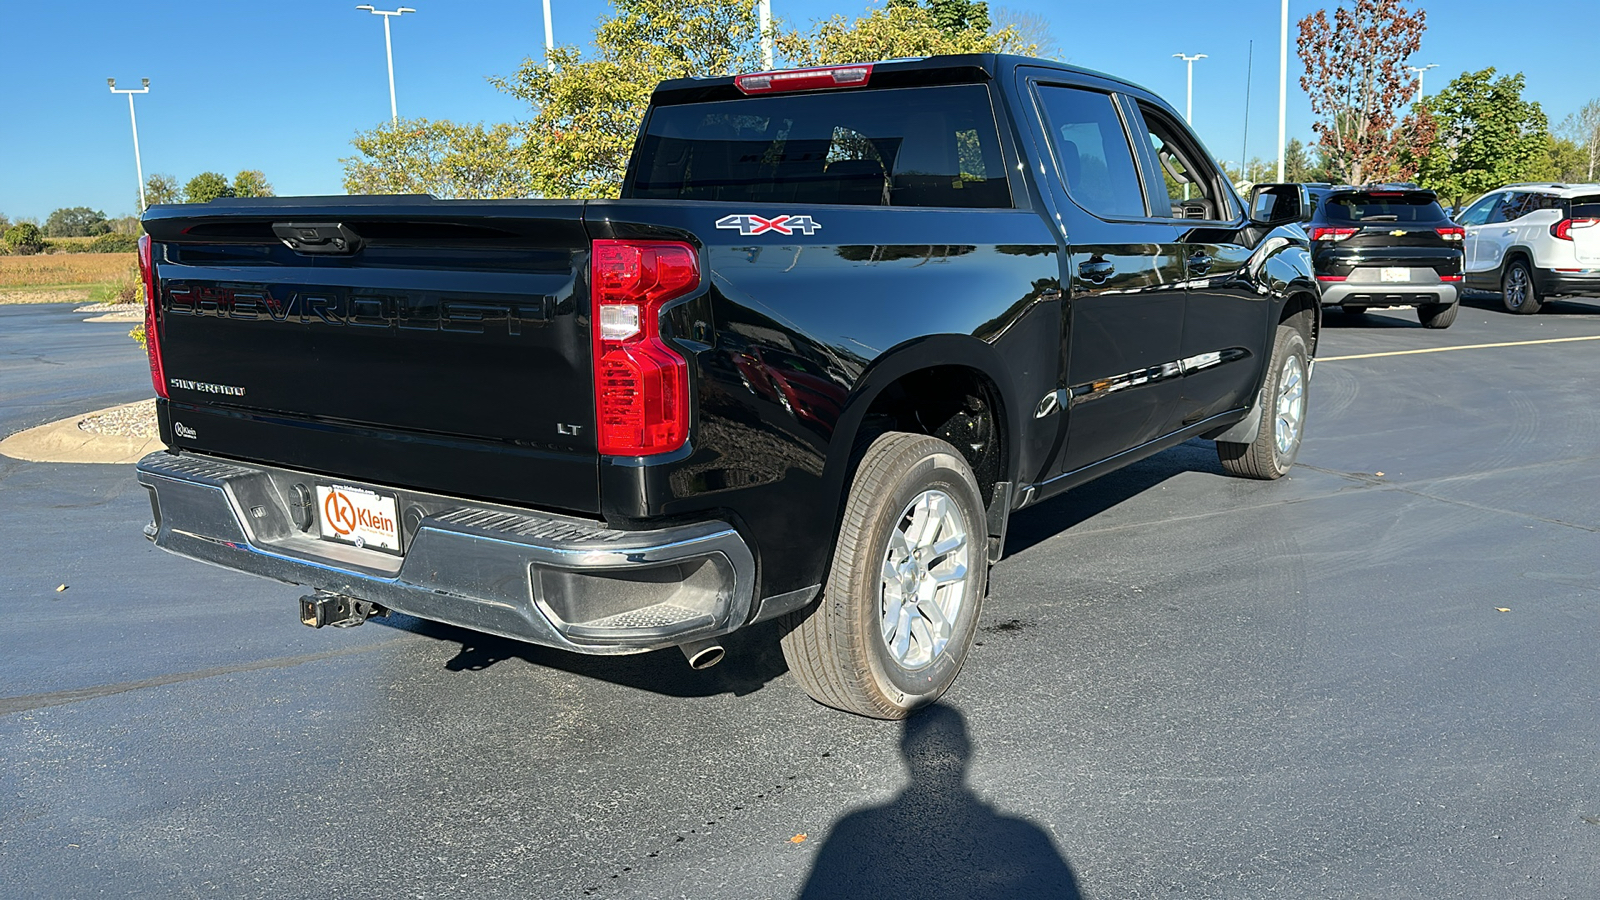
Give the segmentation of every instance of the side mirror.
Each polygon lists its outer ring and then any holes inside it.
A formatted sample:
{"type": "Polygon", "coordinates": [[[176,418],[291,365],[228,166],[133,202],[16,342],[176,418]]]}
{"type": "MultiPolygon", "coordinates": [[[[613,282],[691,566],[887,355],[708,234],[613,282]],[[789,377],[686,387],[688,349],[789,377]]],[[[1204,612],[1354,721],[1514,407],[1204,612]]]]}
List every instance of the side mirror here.
{"type": "Polygon", "coordinates": [[[1310,209],[1309,197],[1304,185],[1296,183],[1256,185],[1250,193],[1250,220],[1256,224],[1270,227],[1298,223],[1304,220],[1310,209]]]}

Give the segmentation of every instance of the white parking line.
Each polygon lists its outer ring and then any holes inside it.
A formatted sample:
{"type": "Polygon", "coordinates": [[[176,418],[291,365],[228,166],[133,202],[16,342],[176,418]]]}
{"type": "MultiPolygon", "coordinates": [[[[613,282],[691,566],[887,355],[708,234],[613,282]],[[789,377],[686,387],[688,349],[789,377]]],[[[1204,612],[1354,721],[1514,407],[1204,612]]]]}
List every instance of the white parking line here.
{"type": "Polygon", "coordinates": [[[1326,362],[1442,352],[1461,350],[1479,349],[1600,340],[1600,335],[1589,336],[1478,344],[1371,353],[1329,357],[1318,357],[1317,362],[1321,363],[1326,362]]]}

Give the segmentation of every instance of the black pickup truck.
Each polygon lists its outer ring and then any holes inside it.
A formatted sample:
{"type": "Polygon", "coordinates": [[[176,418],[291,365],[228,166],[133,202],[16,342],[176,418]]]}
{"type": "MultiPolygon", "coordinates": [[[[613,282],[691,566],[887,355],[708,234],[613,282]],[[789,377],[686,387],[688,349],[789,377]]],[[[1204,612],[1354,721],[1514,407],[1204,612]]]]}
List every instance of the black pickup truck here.
{"type": "Polygon", "coordinates": [[[616,654],[679,646],[697,668],[721,658],[719,635],[778,616],[792,674],[821,703],[869,716],[899,718],[945,691],[965,659],[1011,512],[1194,437],[1213,438],[1229,472],[1270,480],[1290,468],[1300,444],[1320,314],[1297,184],[1259,187],[1245,205],[1170,106],[1136,85],[1032,58],[969,55],[667,82],[656,89],[618,201],[437,201],[427,197],[282,198],[153,208],[143,217],[148,347],[165,449],[138,464],[155,513],[146,533],[164,550],[309,588],[299,607],[307,624],[351,625],[391,610],[580,653],[616,654]]]}

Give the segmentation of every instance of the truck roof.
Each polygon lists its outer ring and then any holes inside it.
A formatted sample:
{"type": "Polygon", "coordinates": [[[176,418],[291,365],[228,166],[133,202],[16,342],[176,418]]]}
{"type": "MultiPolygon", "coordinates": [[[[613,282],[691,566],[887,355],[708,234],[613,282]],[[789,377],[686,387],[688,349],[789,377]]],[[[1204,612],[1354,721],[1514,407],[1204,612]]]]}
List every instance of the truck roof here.
{"type": "MultiPolygon", "coordinates": [[[[1146,88],[1121,78],[1093,70],[1055,61],[1008,54],[982,53],[908,58],[876,61],[862,61],[853,65],[873,65],[871,85],[876,86],[913,86],[986,82],[1023,66],[1055,69],[1084,79],[1108,82],[1155,100],[1161,99],[1146,88]]],[[[665,105],[737,98],[744,96],[735,86],[736,74],[712,77],[675,79],[659,83],[652,96],[652,104],[665,105]]]]}

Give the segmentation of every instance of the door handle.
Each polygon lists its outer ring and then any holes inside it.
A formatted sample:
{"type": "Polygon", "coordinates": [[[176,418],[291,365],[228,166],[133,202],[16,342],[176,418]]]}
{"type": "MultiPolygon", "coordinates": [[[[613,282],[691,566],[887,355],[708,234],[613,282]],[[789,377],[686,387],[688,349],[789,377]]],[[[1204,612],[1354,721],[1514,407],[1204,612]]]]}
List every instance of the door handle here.
{"type": "Polygon", "coordinates": [[[1102,285],[1115,273],[1115,265],[1109,261],[1097,259],[1091,259],[1080,264],[1078,271],[1081,278],[1091,284],[1102,285]]]}
{"type": "Polygon", "coordinates": [[[1517,232],[1517,228],[1506,228],[1503,233],[1505,235],[1512,235],[1517,232]]]}
{"type": "Polygon", "coordinates": [[[1214,262],[1211,256],[1201,253],[1197,253],[1187,259],[1187,265],[1190,272],[1197,275],[1204,275],[1208,273],[1214,262]]]}

